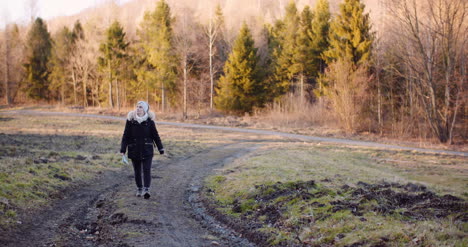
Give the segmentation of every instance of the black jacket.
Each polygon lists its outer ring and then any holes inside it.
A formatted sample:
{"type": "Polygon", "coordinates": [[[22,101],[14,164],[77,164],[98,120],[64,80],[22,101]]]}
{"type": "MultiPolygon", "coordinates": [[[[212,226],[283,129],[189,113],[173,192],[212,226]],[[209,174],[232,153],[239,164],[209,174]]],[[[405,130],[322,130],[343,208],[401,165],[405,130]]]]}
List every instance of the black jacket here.
{"type": "Polygon", "coordinates": [[[152,115],[146,120],[140,123],[136,121],[130,112],[126,122],[125,129],[122,137],[120,153],[125,153],[128,146],[128,158],[133,159],[139,160],[153,157],[154,153],[154,146],[156,145],[161,155],[164,153],[164,149],[154,122],[151,117],[152,115]]]}

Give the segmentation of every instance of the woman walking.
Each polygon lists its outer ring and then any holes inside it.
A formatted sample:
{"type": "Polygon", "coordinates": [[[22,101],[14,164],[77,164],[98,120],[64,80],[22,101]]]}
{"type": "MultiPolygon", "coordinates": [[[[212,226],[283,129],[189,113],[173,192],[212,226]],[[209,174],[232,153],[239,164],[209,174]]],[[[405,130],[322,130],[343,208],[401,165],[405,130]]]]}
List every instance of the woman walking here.
{"type": "Polygon", "coordinates": [[[128,114],[124,132],[122,137],[120,153],[124,156],[128,146],[128,156],[132,161],[137,189],[136,195],[139,197],[142,196],[146,199],[150,198],[150,194],[149,190],[151,183],[151,170],[152,160],[154,153],[154,146],[156,145],[160,154],[164,154],[164,149],[154,122],[155,118],[155,114],[149,110],[149,106],[147,102],[143,101],[139,101],[136,106],[136,110],[130,111],[128,114]],[[142,171],[143,173],[143,184],[142,181],[142,171]]]}

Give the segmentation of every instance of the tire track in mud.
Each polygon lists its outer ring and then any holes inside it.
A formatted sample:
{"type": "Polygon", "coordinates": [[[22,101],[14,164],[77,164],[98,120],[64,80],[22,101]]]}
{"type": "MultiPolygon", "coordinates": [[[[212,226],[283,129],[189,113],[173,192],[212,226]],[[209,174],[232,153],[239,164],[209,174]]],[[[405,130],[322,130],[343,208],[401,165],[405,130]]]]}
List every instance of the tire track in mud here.
{"type": "MultiPolygon", "coordinates": [[[[23,247],[38,246],[66,246],[62,244],[63,240],[68,238],[75,233],[68,222],[76,218],[77,219],[85,216],[88,208],[97,200],[100,195],[107,193],[111,191],[124,181],[123,176],[123,171],[109,171],[94,179],[87,185],[73,185],[62,192],[52,205],[25,218],[20,226],[12,232],[1,232],[0,240],[1,246],[10,247],[25,246],[23,247]]],[[[85,246],[80,244],[75,241],[75,246],[85,246]]]]}
{"type": "Polygon", "coordinates": [[[213,148],[177,162],[156,164],[153,170],[153,177],[157,177],[152,181],[152,197],[148,200],[134,197],[134,190],[133,179],[130,185],[126,184],[106,203],[107,211],[101,218],[113,219],[118,214],[123,220],[117,223],[101,222],[103,229],[109,236],[100,243],[106,246],[115,246],[116,244],[124,246],[247,246],[254,246],[246,240],[236,237],[236,233],[232,232],[213,221],[206,221],[207,215],[201,216],[196,211],[189,199],[192,192],[200,189],[204,178],[211,173],[214,169],[219,168],[235,159],[246,155],[256,148],[257,144],[234,143],[213,148]],[[123,196],[131,198],[122,200],[123,196]]]}
{"type": "Polygon", "coordinates": [[[62,194],[62,198],[58,199],[49,207],[25,220],[19,228],[0,237],[1,246],[90,246],[165,246],[255,246],[246,240],[237,236],[238,234],[220,225],[214,220],[206,220],[211,216],[201,214],[189,199],[194,192],[200,189],[204,178],[216,169],[255,150],[261,144],[236,142],[217,146],[192,155],[186,156],[178,159],[159,162],[153,162],[152,175],[152,197],[148,200],[136,197],[132,166],[126,166],[119,170],[106,172],[86,185],[74,185],[62,194]]]}

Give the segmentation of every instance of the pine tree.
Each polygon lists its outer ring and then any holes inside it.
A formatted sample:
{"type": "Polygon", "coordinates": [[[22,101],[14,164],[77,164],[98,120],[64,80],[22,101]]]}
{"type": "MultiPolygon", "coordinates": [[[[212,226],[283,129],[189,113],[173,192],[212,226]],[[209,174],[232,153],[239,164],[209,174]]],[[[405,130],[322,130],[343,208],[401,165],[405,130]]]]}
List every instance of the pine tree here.
{"type": "Polygon", "coordinates": [[[278,53],[280,49],[279,40],[280,35],[274,31],[281,29],[276,26],[282,25],[282,21],[277,21],[274,26],[268,23],[264,25],[262,32],[263,37],[266,41],[266,53],[264,58],[259,60],[260,65],[263,69],[261,71],[263,75],[265,88],[264,87],[265,102],[270,102],[274,100],[279,94],[277,91],[277,81],[274,74],[277,63],[278,53]]]}
{"type": "Polygon", "coordinates": [[[293,58],[297,48],[296,45],[298,32],[297,31],[300,21],[300,19],[297,13],[297,8],[294,1],[290,1],[286,8],[286,14],[284,20],[276,25],[279,29],[275,30],[275,31],[279,36],[276,41],[279,46],[275,52],[276,56],[275,79],[277,81],[276,85],[277,89],[275,90],[279,96],[289,91],[293,81],[294,75],[294,70],[290,70],[294,62],[293,58]]]}
{"type": "Polygon", "coordinates": [[[304,99],[305,86],[310,80],[312,75],[313,67],[313,51],[311,35],[312,33],[312,13],[310,10],[309,6],[305,6],[301,14],[300,18],[299,29],[296,38],[296,44],[293,56],[292,63],[289,69],[290,74],[297,78],[300,85],[300,91],[301,103],[304,99]]]}
{"type": "Polygon", "coordinates": [[[26,79],[23,87],[26,92],[27,96],[33,99],[49,99],[48,79],[49,75],[48,63],[51,55],[52,41],[46,25],[41,18],[37,18],[34,22],[29,32],[26,45],[27,53],[26,62],[24,66],[26,73],[26,79]]]}
{"type": "Polygon", "coordinates": [[[257,50],[254,46],[254,41],[250,30],[244,22],[238,37],[234,43],[233,49],[224,67],[224,76],[221,76],[216,90],[217,94],[215,98],[215,103],[218,109],[230,112],[237,113],[251,112],[255,106],[262,106],[264,97],[263,92],[264,87],[261,83],[257,66],[258,61],[257,50]]]}
{"type": "Polygon", "coordinates": [[[344,3],[340,4],[340,10],[338,16],[331,22],[329,41],[330,39],[330,47],[324,54],[328,64],[339,59],[339,58],[348,59],[355,65],[359,65],[367,63],[370,58],[373,35],[371,32],[371,26],[369,16],[369,14],[364,14],[365,5],[360,2],[360,0],[345,0],[344,3]]]}
{"type": "Polygon", "coordinates": [[[72,30],[73,37],[75,41],[78,40],[83,40],[85,38],[84,33],[84,31],[80,21],[78,20],[74,23],[73,32],[72,30]]]}
{"type": "MultiPolygon", "coordinates": [[[[131,102],[136,102],[140,99],[144,99],[149,102],[150,96],[150,91],[156,87],[155,82],[155,78],[154,67],[148,62],[147,57],[143,48],[139,43],[135,48],[133,52],[133,73],[135,77],[134,79],[129,81],[128,88],[127,100],[131,102]]],[[[158,101],[161,99],[157,99],[158,101]]]]}
{"type": "Polygon", "coordinates": [[[107,74],[108,78],[108,86],[109,94],[108,96],[109,106],[113,108],[114,106],[114,101],[113,90],[114,82],[116,82],[117,95],[116,96],[118,108],[120,105],[118,101],[120,97],[118,89],[119,87],[118,82],[122,79],[122,75],[121,71],[122,65],[127,57],[127,50],[128,44],[125,40],[125,33],[119,22],[115,21],[107,30],[107,36],[105,42],[101,44],[99,50],[101,55],[98,59],[98,63],[101,71],[107,74]]]}
{"type": "Polygon", "coordinates": [[[329,38],[330,20],[331,16],[329,8],[329,4],[328,0],[319,0],[316,5],[313,13],[312,26],[312,44],[313,60],[314,68],[312,74],[313,78],[324,72],[326,65],[325,61],[321,55],[329,48],[328,36],[329,38]]]}
{"type": "Polygon", "coordinates": [[[217,60],[220,62],[216,64],[217,69],[222,70],[222,64],[224,64],[228,57],[229,51],[229,45],[227,41],[226,32],[225,20],[221,6],[219,4],[216,6],[215,13],[214,24],[218,27],[219,31],[218,30],[218,35],[216,35],[215,47],[216,47],[216,54],[217,60]]]}
{"type": "Polygon", "coordinates": [[[351,131],[359,130],[362,126],[361,124],[365,118],[365,113],[364,106],[369,104],[366,97],[366,92],[368,88],[369,78],[367,66],[370,58],[373,36],[370,30],[369,14],[364,14],[364,4],[360,4],[360,0],[346,0],[340,6],[340,11],[338,15],[331,23],[329,36],[330,46],[328,50],[324,52],[324,57],[329,67],[319,81],[320,87],[316,94],[328,96],[333,106],[334,111],[340,118],[346,130],[351,131]]]}
{"type": "Polygon", "coordinates": [[[314,11],[314,16],[312,22],[312,40],[313,60],[314,68],[312,74],[316,81],[317,86],[314,90],[314,94],[318,97],[324,96],[324,92],[327,82],[323,76],[324,73],[327,66],[324,53],[330,48],[330,45],[328,37],[330,36],[330,20],[331,16],[329,8],[329,4],[328,0],[319,0],[316,5],[314,11]]]}
{"type": "Polygon", "coordinates": [[[173,21],[169,5],[164,0],[160,0],[157,4],[156,8],[154,12],[146,12],[143,20],[140,26],[139,35],[144,49],[147,55],[147,59],[149,63],[154,69],[154,77],[157,83],[159,83],[161,90],[161,96],[162,110],[165,111],[166,99],[166,91],[168,92],[169,100],[174,105],[176,101],[176,86],[178,61],[174,44],[174,38],[172,26],[173,21]]]}
{"type": "MultiPolygon", "coordinates": [[[[55,93],[57,98],[64,104],[65,102],[66,93],[67,85],[66,85],[70,78],[70,68],[69,64],[70,54],[72,52],[73,38],[73,34],[67,27],[63,27],[55,36],[54,41],[50,63],[51,70],[50,79],[51,84],[48,86],[51,92],[55,93]]],[[[75,102],[76,100],[76,94],[75,96],[75,102]]]]}

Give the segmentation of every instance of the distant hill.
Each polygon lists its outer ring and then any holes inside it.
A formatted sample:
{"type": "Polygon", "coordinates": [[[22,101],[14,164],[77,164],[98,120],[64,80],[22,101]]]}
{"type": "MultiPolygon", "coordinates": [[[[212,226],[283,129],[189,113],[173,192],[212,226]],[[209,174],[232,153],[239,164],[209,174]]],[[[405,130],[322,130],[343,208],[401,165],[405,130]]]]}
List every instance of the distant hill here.
{"type": "MultiPolygon", "coordinates": [[[[275,20],[282,17],[285,7],[291,0],[221,0],[217,1],[213,0],[167,0],[173,14],[176,18],[183,8],[188,8],[191,14],[201,22],[206,22],[218,2],[222,6],[226,24],[228,30],[237,30],[244,19],[250,26],[256,22],[260,23],[267,22],[271,23],[275,20]]],[[[107,27],[111,21],[116,18],[122,23],[129,37],[135,37],[136,29],[143,16],[145,11],[154,9],[158,0],[134,0],[119,6],[112,3],[105,3],[95,7],[86,9],[76,15],[70,16],[57,17],[47,21],[50,31],[54,32],[63,26],[72,26],[74,22],[78,19],[84,24],[89,22],[96,26],[103,28],[107,27]]],[[[382,12],[380,5],[381,0],[363,0],[367,10],[371,15],[374,24],[378,22],[382,12]]],[[[300,12],[306,4],[312,8],[315,6],[316,0],[297,0],[296,3],[300,12]]],[[[330,0],[330,8],[333,14],[338,10],[338,5],[343,0],[330,0]]]]}

